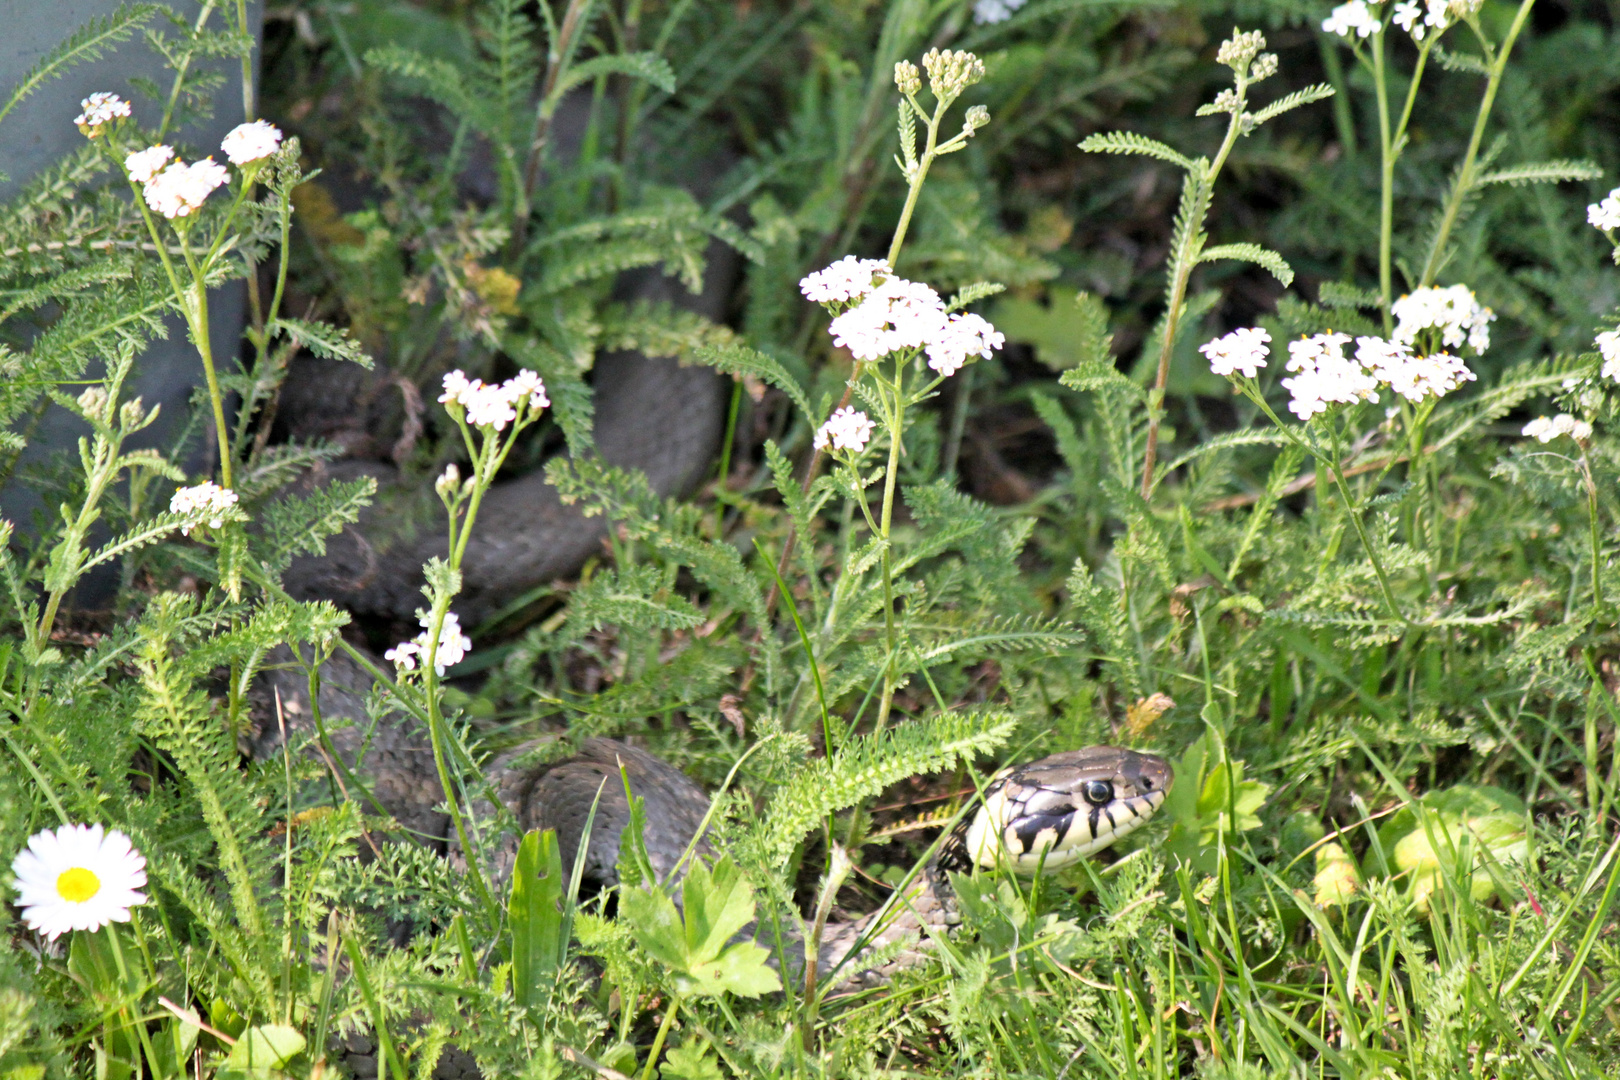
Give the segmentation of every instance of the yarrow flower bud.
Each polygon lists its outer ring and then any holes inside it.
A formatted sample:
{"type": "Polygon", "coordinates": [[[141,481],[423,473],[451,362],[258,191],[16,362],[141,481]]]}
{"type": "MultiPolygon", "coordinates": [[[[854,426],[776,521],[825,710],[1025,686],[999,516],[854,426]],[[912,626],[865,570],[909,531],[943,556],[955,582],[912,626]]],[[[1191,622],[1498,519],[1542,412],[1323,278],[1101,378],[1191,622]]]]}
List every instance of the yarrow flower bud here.
{"type": "Polygon", "coordinates": [[[965,116],[963,130],[969,136],[973,135],[975,131],[986,126],[990,121],[989,109],[983,105],[975,105],[968,109],[965,116]]]}
{"type": "Polygon", "coordinates": [[[1620,186],[1609,192],[1600,202],[1588,205],[1587,214],[1589,223],[1595,227],[1606,232],[1620,229],[1620,186]]]}
{"type": "Polygon", "coordinates": [[[228,182],[229,175],[225,167],[213,161],[211,157],[188,165],[182,162],[176,162],[153,177],[144,185],[144,199],[153,211],[171,220],[190,216],[200,207],[212,191],[228,182]]]}
{"type": "Polygon", "coordinates": [[[1250,82],[1259,82],[1275,74],[1279,69],[1279,60],[1277,55],[1273,53],[1262,53],[1255,60],[1251,66],[1249,77],[1250,82]]]}
{"type": "Polygon", "coordinates": [[[460,487],[461,479],[459,469],[456,463],[452,462],[447,464],[443,472],[435,483],[435,491],[442,497],[452,494],[460,487]]]}
{"type": "Polygon", "coordinates": [[[847,406],[837,410],[818,430],[813,441],[814,449],[824,450],[830,447],[834,450],[858,453],[865,448],[875,428],[874,424],[865,413],[847,406]]]}
{"type": "Polygon", "coordinates": [[[1363,39],[1368,37],[1382,29],[1382,24],[1375,16],[1365,0],[1351,0],[1333,9],[1329,17],[1321,23],[1323,31],[1336,34],[1347,39],[1353,34],[1363,39]]]}
{"type": "Polygon", "coordinates": [[[1600,333],[1596,336],[1595,343],[1603,359],[1602,375],[1620,383],[1620,329],[1600,333]]]}
{"type": "Polygon", "coordinates": [[[1261,31],[1242,32],[1234,27],[1233,36],[1222,43],[1217,52],[1217,62],[1229,67],[1237,73],[1242,74],[1248,70],[1250,64],[1266,45],[1266,39],[1261,31]]]}
{"type": "Polygon", "coordinates": [[[105,390],[98,386],[93,386],[86,389],[76,400],[82,414],[95,419],[105,421],[105,414],[109,398],[105,390]]]}
{"type": "Polygon", "coordinates": [[[144,150],[132,153],[126,156],[124,164],[131,180],[144,184],[151,180],[174,156],[172,148],[166,145],[157,145],[144,150]]]}
{"type": "Polygon", "coordinates": [[[910,97],[921,90],[921,77],[917,66],[908,60],[901,60],[894,65],[894,79],[897,87],[902,94],[910,97]]]}
{"type": "Polygon", "coordinates": [[[1569,414],[1560,413],[1551,418],[1539,417],[1526,424],[1522,430],[1523,435],[1536,438],[1540,442],[1544,444],[1566,434],[1578,442],[1584,442],[1592,437],[1593,429],[1589,423],[1577,420],[1569,414]]]}
{"type": "Polygon", "coordinates": [[[931,92],[939,99],[955,98],[967,88],[983,79],[985,72],[983,62],[971,52],[932,49],[923,57],[922,67],[927,72],[931,92]]]}
{"type": "Polygon", "coordinates": [[[1266,330],[1257,328],[1239,328],[1200,347],[1199,351],[1209,360],[1212,373],[1226,378],[1239,371],[1248,378],[1256,377],[1258,370],[1266,366],[1270,336],[1266,330]]]}
{"type": "Polygon", "coordinates": [[[74,121],[81,133],[93,139],[101,135],[103,127],[117,119],[130,117],[132,112],[130,103],[114,94],[105,92],[96,92],[81,101],[82,112],[74,121]]]}
{"type": "Polygon", "coordinates": [[[839,304],[860,299],[873,290],[875,277],[891,275],[887,260],[858,259],[854,256],[846,256],[824,269],[806,276],[800,283],[801,292],[811,302],[826,304],[839,304]]]}
{"type": "Polygon", "coordinates": [[[205,524],[211,528],[221,528],[225,513],[239,501],[235,491],[220,488],[209,480],[199,485],[180,488],[171,498],[169,509],[171,513],[197,516],[204,520],[182,526],[182,535],[189,535],[192,528],[205,524]]]}
{"type": "Polygon", "coordinates": [[[231,130],[223,139],[221,147],[231,163],[240,167],[255,161],[261,160],[275,153],[283,137],[282,132],[275,126],[262,119],[239,125],[231,130]]]}

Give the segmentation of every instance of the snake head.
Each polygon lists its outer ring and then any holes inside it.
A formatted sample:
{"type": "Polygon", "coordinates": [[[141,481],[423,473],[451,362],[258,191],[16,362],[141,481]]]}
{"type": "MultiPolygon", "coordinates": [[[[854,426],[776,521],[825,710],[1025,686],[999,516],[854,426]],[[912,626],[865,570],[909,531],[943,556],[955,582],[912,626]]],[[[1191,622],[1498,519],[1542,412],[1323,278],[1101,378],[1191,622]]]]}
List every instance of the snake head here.
{"type": "Polygon", "coordinates": [[[957,828],[946,844],[941,860],[953,863],[952,869],[1005,867],[1027,874],[1066,867],[1108,846],[1139,828],[1162,806],[1175,775],[1170,763],[1160,757],[1117,747],[1099,746],[1057,754],[1000,772],[987,786],[976,813],[957,828]]]}

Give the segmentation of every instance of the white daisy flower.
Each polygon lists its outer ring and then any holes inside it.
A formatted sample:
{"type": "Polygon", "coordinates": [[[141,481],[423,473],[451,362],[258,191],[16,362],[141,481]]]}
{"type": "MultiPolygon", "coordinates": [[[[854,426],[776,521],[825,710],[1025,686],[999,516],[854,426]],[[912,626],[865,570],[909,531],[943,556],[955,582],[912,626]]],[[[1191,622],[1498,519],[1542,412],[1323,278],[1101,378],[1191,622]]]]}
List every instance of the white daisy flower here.
{"type": "Polygon", "coordinates": [[[948,377],[964,366],[971,355],[989,360],[993,351],[1002,347],[1006,338],[987,321],[977,314],[951,314],[945,326],[926,347],[928,366],[944,377],[948,377]]]}
{"type": "Polygon", "coordinates": [[[829,448],[857,453],[865,448],[875,428],[874,424],[865,413],[847,406],[837,410],[816,433],[813,443],[815,449],[822,450],[829,448]]]}
{"type": "Polygon", "coordinates": [[[33,835],[11,864],[25,925],[53,940],[69,930],[96,930],[112,922],[128,922],[132,906],[146,902],[147,896],[138,890],[147,884],[146,861],[124,834],[95,825],[65,825],[33,835]]]}
{"type": "Polygon", "coordinates": [[[1266,330],[1257,328],[1240,328],[1200,346],[1199,350],[1209,360],[1212,373],[1228,378],[1236,371],[1250,378],[1256,377],[1258,370],[1266,366],[1270,336],[1266,330]]]}
{"type": "Polygon", "coordinates": [[[202,484],[178,489],[171,498],[169,510],[173,513],[198,516],[201,520],[182,526],[182,535],[188,535],[192,529],[206,523],[211,528],[221,528],[226,512],[238,502],[238,494],[234,491],[218,487],[211,480],[202,484]]]}
{"type": "Polygon", "coordinates": [[[1329,17],[1321,24],[1323,30],[1347,38],[1354,34],[1364,39],[1377,32],[1382,28],[1382,23],[1376,18],[1365,0],[1351,0],[1333,9],[1329,17]]]}
{"type": "Polygon", "coordinates": [[[83,133],[92,138],[100,134],[100,128],[115,119],[131,117],[132,112],[130,103],[114,94],[106,92],[96,92],[81,101],[81,114],[75,118],[75,123],[83,133]]]}
{"type": "Polygon", "coordinates": [[[144,188],[145,200],[153,211],[169,219],[188,217],[200,207],[212,191],[228,182],[229,172],[210,157],[189,165],[178,161],[151,178],[144,188]]]}
{"type": "Polygon", "coordinates": [[[887,260],[858,259],[854,256],[846,256],[824,269],[808,275],[800,281],[801,292],[809,301],[817,303],[845,303],[860,299],[874,288],[874,276],[887,276],[891,272],[887,260]]]}
{"type": "Polygon", "coordinates": [[[1595,343],[1603,359],[1602,375],[1620,383],[1620,329],[1598,333],[1595,343]]]}
{"type": "Polygon", "coordinates": [[[223,139],[221,147],[232,164],[242,166],[265,158],[275,153],[283,137],[282,132],[275,126],[261,119],[239,125],[231,130],[223,139]]]}
{"type": "Polygon", "coordinates": [[[125,159],[125,167],[131,179],[138,183],[148,183],[174,156],[174,150],[166,145],[157,145],[144,150],[129,154],[125,159]]]}

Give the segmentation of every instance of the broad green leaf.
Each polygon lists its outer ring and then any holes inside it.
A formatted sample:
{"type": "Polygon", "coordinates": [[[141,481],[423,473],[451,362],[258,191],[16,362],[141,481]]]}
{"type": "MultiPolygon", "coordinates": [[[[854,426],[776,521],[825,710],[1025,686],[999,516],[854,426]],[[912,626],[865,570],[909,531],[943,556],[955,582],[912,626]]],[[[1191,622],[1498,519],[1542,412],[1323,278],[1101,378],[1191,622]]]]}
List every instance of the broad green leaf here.
{"type": "Polygon", "coordinates": [[[701,964],[719,955],[729,940],[753,918],[755,907],[752,887],[743,879],[741,871],[728,856],[724,856],[710,869],[699,863],[693,866],[685,880],[682,891],[685,913],[689,963],[701,964]]]}
{"type": "Polygon", "coordinates": [[[782,989],[778,974],[765,963],[769,955],[768,950],[754,942],[743,942],[730,947],[714,960],[694,966],[689,972],[695,992],[717,997],[726,992],[743,997],[755,997],[782,989]]]}
{"type": "Polygon", "coordinates": [[[699,1037],[672,1050],[667,1054],[659,1070],[660,1076],[669,1080],[723,1080],[723,1075],[707,1041],[699,1037]]]}
{"type": "Polygon", "coordinates": [[[637,942],[662,964],[677,971],[685,972],[687,959],[686,937],[682,919],[672,900],[655,886],[628,889],[620,900],[620,916],[628,923],[637,942]]]}
{"type": "Polygon", "coordinates": [[[305,1038],[295,1029],[287,1026],[270,1024],[251,1027],[242,1034],[226,1058],[223,1069],[257,1072],[280,1068],[305,1048],[305,1038]]]}
{"type": "Polygon", "coordinates": [[[542,981],[556,971],[565,956],[567,944],[564,934],[565,918],[563,908],[565,881],[555,830],[529,831],[520,842],[514,869],[507,914],[511,927],[514,995],[520,1008],[527,1008],[537,1000],[536,993],[542,981]]]}

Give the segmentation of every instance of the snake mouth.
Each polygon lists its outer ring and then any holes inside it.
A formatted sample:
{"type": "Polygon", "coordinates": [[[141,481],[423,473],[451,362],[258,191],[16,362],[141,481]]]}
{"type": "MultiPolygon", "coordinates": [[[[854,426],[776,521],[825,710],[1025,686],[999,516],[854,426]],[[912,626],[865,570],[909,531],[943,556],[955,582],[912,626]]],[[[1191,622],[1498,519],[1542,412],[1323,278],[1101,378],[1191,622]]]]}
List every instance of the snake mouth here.
{"type": "Polygon", "coordinates": [[[1114,844],[1146,824],[1164,803],[1174,775],[1170,764],[1162,758],[1120,748],[1097,747],[1052,756],[999,774],[986,789],[983,804],[960,835],[967,861],[982,868],[1004,867],[1025,874],[1064,868],[1114,844]]]}

